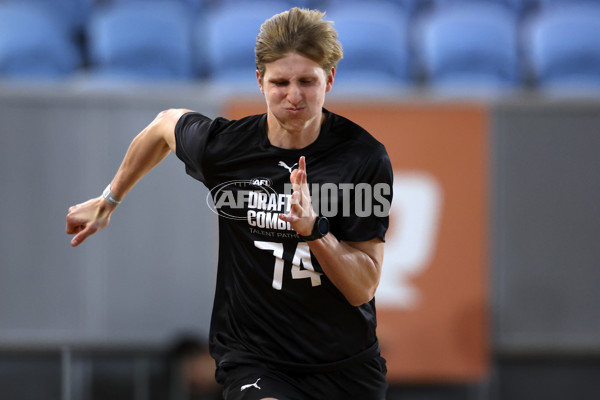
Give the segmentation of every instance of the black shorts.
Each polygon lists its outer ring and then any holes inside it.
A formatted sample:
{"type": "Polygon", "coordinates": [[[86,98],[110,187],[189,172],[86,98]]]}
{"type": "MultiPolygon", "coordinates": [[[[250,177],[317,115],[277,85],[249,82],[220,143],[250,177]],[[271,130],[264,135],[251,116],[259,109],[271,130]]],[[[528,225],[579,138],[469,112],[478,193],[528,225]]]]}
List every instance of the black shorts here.
{"type": "Polygon", "coordinates": [[[385,400],[387,388],[385,359],[378,356],[362,363],[334,371],[315,373],[283,372],[260,365],[240,365],[221,367],[217,370],[217,379],[224,384],[223,396],[225,400],[257,400],[268,397],[273,397],[280,400],[385,400]]]}

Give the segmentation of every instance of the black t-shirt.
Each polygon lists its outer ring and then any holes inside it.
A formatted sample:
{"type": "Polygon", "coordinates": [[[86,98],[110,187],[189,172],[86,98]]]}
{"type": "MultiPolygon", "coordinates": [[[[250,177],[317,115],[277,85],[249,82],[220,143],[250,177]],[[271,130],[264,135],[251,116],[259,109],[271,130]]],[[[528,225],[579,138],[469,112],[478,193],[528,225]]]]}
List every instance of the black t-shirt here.
{"type": "Polygon", "coordinates": [[[210,332],[211,353],[218,362],[236,362],[236,358],[252,358],[273,364],[284,363],[302,365],[329,364],[350,358],[376,345],[376,320],[374,299],[358,307],[352,306],[326,276],[306,243],[299,238],[288,224],[278,219],[277,214],[288,212],[290,191],[289,176],[301,156],[305,156],[308,181],[315,209],[330,219],[330,230],[338,240],[364,241],[379,237],[383,240],[388,226],[388,213],[391,201],[392,173],[390,161],[384,146],[359,126],[340,116],[325,110],[327,118],[316,141],[302,149],[283,149],[270,145],[265,129],[266,113],[232,121],[222,118],[211,119],[198,113],[188,113],[181,117],[176,126],[176,154],[185,163],[187,173],[211,189],[215,210],[219,215],[219,256],[217,282],[210,332]]]}

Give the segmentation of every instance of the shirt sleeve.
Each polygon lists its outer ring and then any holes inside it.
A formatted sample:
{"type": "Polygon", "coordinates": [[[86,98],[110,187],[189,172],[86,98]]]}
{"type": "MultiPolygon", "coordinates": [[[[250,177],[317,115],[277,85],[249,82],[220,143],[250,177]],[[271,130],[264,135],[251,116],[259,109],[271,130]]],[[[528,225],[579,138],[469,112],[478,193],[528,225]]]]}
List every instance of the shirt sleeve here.
{"type": "Polygon", "coordinates": [[[354,187],[350,194],[350,215],[341,215],[335,222],[337,232],[333,232],[339,240],[353,241],[357,242],[380,238],[383,242],[389,225],[389,215],[393,194],[393,172],[390,159],[382,144],[362,165],[358,172],[354,181],[354,187]]]}
{"type": "Polygon", "coordinates": [[[185,113],[180,119],[175,126],[176,152],[177,157],[184,162],[186,169],[186,173],[195,179],[205,183],[205,178],[203,168],[203,154],[205,153],[210,134],[211,119],[199,113],[185,113]]]}

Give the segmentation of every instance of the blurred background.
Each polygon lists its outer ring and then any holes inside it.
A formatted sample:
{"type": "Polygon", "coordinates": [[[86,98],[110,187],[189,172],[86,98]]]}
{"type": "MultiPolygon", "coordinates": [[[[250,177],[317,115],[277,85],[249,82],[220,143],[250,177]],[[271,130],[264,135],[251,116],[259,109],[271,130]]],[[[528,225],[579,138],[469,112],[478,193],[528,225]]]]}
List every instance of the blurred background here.
{"type": "Polygon", "coordinates": [[[74,250],[64,230],[67,207],[99,195],[116,171],[131,140],[163,109],[184,107],[231,118],[266,111],[255,80],[253,47],[259,24],[272,15],[294,6],[323,9],[336,26],[345,51],[326,107],[361,124],[386,145],[395,171],[394,199],[381,284],[377,293],[380,345],[389,365],[390,399],[448,400],[594,399],[600,391],[600,245],[600,1],[544,0],[229,1],[225,0],[0,0],[0,335],[0,400],[219,399],[210,377],[214,367],[205,355],[216,272],[217,220],[206,205],[207,189],[184,174],[184,166],[172,155],[137,185],[114,215],[111,226],[74,250]]]}

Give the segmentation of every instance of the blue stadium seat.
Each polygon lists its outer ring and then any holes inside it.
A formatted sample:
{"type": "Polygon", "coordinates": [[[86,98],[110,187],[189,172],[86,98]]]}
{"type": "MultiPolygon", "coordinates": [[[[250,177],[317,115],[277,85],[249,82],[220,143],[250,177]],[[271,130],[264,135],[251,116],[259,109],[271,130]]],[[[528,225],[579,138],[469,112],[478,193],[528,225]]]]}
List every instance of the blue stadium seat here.
{"type": "Polygon", "coordinates": [[[401,8],[406,12],[411,13],[427,3],[429,1],[419,0],[373,0],[366,2],[363,0],[323,0],[321,6],[328,10],[333,9],[340,9],[346,6],[359,4],[358,5],[366,6],[371,5],[380,6],[380,4],[386,4],[390,6],[401,8]]]}
{"type": "Polygon", "coordinates": [[[76,34],[84,27],[94,2],[94,0],[8,0],[0,0],[0,3],[5,3],[28,4],[34,7],[44,8],[47,13],[56,19],[59,24],[70,30],[72,34],[76,34]]]}
{"type": "MultiPolygon", "coordinates": [[[[293,7],[308,8],[314,8],[319,5],[320,2],[316,0],[277,0],[283,5],[284,9],[288,9],[293,7]]],[[[249,0],[219,0],[215,3],[219,3],[224,6],[232,6],[239,5],[245,3],[250,4],[259,4],[265,1],[249,0]]]]}
{"type": "Polygon", "coordinates": [[[209,12],[206,16],[206,51],[210,77],[213,82],[219,85],[225,90],[229,88],[239,91],[258,91],[255,73],[256,69],[254,47],[260,25],[268,18],[277,13],[287,10],[289,6],[286,2],[256,1],[251,3],[230,4],[226,3],[221,7],[209,12]]]}
{"type": "Polygon", "coordinates": [[[0,3],[0,76],[13,79],[42,78],[55,78],[67,76],[75,71],[81,64],[81,56],[77,48],[71,39],[68,30],[63,27],[44,9],[28,3],[19,4],[8,2],[10,3],[0,3]]]}
{"type": "MultiPolygon", "coordinates": [[[[197,14],[203,12],[208,8],[220,3],[220,2],[224,0],[150,0],[151,2],[155,2],[160,1],[170,3],[179,3],[183,6],[186,7],[189,12],[197,14]]],[[[106,4],[111,5],[127,3],[144,2],[144,0],[83,0],[86,1],[96,1],[98,7],[106,4]]],[[[64,1],[70,1],[68,0],[61,0],[64,1]]]]}
{"type": "Polygon", "coordinates": [[[178,2],[147,1],[115,3],[108,7],[94,11],[87,29],[88,36],[92,76],[112,79],[141,81],[150,80],[184,80],[193,78],[191,37],[191,28],[192,16],[187,12],[187,8],[178,2]]]}
{"type": "Polygon", "coordinates": [[[544,10],[530,20],[523,30],[523,50],[534,81],[540,89],[549,91],[578,93],[593,92],[600,95],[600,4],[573,4],[544,10]]]}
{"type": "Polygon", "coordinates": [[[347,91],[353,89],[359,91],[387,88],[391,91],[400,90],[412,81],[409,60],[408,42],[407,38],[409,17],[408,10],[391,3],[381,2],[364,3],[360,2],[352,2],[336,7],[332,7],[327,10],[326,19],[333,21],[344,50],[344,58],[339,62],[334,91],[347,91]]]}
{"type": "Polygon", "coordinates": [[[442,93],[462,95],[494,95],[511,89],[518,85],[520,76],[517,52],[517,28],[515,15],[504,7],[496,4],[473,4],[469,3],[434,11],[422,19],[415,30],[415,47],[419,60],[419,69],[430,89],[442,93]]]}
{"type": "Polygon", "coordinates": [[[568,7],[574,4],[600,4],[600,0],[536,0],[538,4],[540,10],[557,7],[567,6],[568,7]]]}
{"type": "Polygon", "coordinates": [[[456,5],[461,6],[464,4],[473,4],[477,3],[486,4],[486,3],[500,5],[505,7],[511,11],[516,13],[520,13],[523,9],[527,7],[532,3],[538,0],[431,0],[433,7],[451,7],[456,5]]]}

